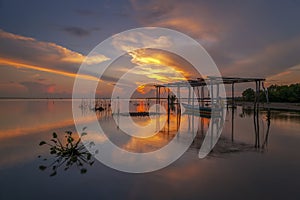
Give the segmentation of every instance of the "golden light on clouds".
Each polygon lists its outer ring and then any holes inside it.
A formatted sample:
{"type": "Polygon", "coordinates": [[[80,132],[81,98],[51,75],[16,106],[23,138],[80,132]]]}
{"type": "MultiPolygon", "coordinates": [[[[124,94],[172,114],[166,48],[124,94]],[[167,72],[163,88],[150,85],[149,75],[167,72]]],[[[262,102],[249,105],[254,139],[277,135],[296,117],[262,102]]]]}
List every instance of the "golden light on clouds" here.
{"type": "Polygon", "coordinates": [[[26,64],[20,62],[7,60],[7,59],[0,58],[0,65],[4,65],[9,66],[16,68],[23,68],[35,70],[44,72],[48,72],[54,74],[70,77],[75,78],[77,77],[80,78],[95,81],[99,81],[99,79],[95,77],[87,75],[82,74],[78,74],[78,75],[74,73],[57,70],[39,66],[32,65],[26,64]]]}
{"type": "Polygon", "coordinates": [[[152,83],[156,83],[160,84],[181,81],[185,81],[190,76],[190,72],[188,70],[188,66],[184,65],[184,62],[179,58],[170,53],[159,50],[151,49],[141,49],[127,53],[131,56],[131,63],[137,65],[134,70],[130,71],[131,75],[131,81],[134,81],[137,86],[137,91],[142,94],[149,92],[145,86],[143,80],[147,79],[152,81],[152,83]]]}
{"type": "Polygon", "coordinates": [[[142,94],[145,94],[146,93],[145,89],[145,85],[141,84],[143,85],[139,85],[137,88],[137,91],[142,94]]]}
{"type": "Polygon", "coordinates": [[[156,37],[150,36],[142,32],[138,32],[132,33],[132,32],[125,35],[125,34],[113,36],[112,44],[116,49],[121,50],[127,52],[135,51],[137,49],[150,48],[163,49],[168,48],[174,44],[168,36],[161,35],[156,37]]]}
{"type": "Polygon", "coordinates": [[[79,54],[75,53],[77,54],[72,54],[67,56],[63,58],[62,57],[62,61],[77,63],[81,63],[83,62],[88,65],[90,65],[100,63],[105,61],[110,60],[109,58],[105,56],[100,54],[98,55],[88,56],[86,57],[80,54],[79,54]]]}
{"type": "Polygon", "coordinates": [[[135,87],[135,90],[141,94],[150,94],[153,88],[153,84],[162,84],[181,81],[185,81],[190,78],[194,76],[199,77],[197,72],[188,61],[173,53],[166,51],[158,49],[140,49],[133,51],[127,53],[122,56],[110,66],[106,72],[105,77],[113,77],[115,81],[117,81],[117,86],[124,95],[128,89],[135,87]]]}
{"type": "Polygon", "coordinates": [[[99,81],[98,78],[88,74],[77,74],[80,64],[83,62],[88,65],[97,64],[106,61],[110,59],[104,55],[99,54],[91,55],[87,57],[77,52],[51,42],[39,41],[33,38],[19,35],[7,32],[0,29],[0,43],[4,44],[0,46],[0,64],[6,66],[16,68],[24,68],[52,74],[64,76],[74,78],[80,78],[89,80],[94,81],[99,81]]]}

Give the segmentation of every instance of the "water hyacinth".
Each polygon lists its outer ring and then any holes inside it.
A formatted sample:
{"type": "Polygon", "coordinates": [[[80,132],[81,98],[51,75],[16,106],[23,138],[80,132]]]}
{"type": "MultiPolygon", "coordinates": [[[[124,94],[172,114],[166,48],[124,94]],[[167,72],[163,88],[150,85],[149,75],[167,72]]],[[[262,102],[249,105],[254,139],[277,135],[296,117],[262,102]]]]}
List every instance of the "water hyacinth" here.
{"type": "MultiPolygon", "coordinates": [[[[55,132],[52,133],[52,138],[49,142],[45,141],[41,141],[38,146],[48,146],[50,154],[52,157],[52,162],[50,162],[46,165],[40,165],[39,168],[40,170],[44,171],[48,169],[51,170],[50,176],[55,176],[59,168],[63,167],[65,171],[69,169],[73,166],[77,167],[80,171],[81,174],[86,174],[87,170],[84,165],[92,166],[95,161],[92,157],[92,154],[86,148],[87,145],[90,149],[95,146],[94,142],[90,142],[85,144],[81,141],[81,137],[87,136],[87,132],[82,132],[80,137],[76,140],[72,131],[65,131],[64,136],[64,140],[60,140],[57,133],[55,132]]],[[[43,161],[48,162],[48,158],[44,158],[43,161]]],[[[94,153],[97,154],[99,150],[95,150],[94,153]]],[[[83,131],[87,128],[85,127],[83,131]]],[[[41,158],[41,156],[38,157],[41,158]]]]}

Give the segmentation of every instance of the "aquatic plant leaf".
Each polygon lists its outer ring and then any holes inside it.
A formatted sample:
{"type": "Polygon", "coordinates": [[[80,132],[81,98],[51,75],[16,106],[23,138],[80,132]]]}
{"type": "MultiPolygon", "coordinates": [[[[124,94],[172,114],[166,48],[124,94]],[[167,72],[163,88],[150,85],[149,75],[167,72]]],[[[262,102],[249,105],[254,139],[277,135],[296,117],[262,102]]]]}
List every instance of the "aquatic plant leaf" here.
{"type": "Polygon", "coordinates": [[[83,168],[81,170],[81,174],[85,174],[87,171],[87,169],[83,168]]]}
{"type": "Polygon", "coordinates": [[[87,126],[83,127],[82,131],[84,131],[88,128],[86,127],[87,126]]]}
{"type": "Polygon", "coordinates": [[[89,145],[90,147],[95,146],[95,143],[94,142],[90,142],[89,145]]]}
{"type": "Polygon", "coordinates": [[[67,141],[69,142],[67,143],[71,143],[75,140],[71,137],[68,137],[67,141]]]}
{"type": "Polygon", "coordinates": [[[51,149],[50,154],[56,154],[56,150],[52,150],[51,149]]]}
{"type": "Polygon", "coordinates": [[[55,171],[51,174],[50,175],[51,177],[56,175],[58,173],[55,171]]]}
{"type": "Polygon", "coordinates": [[[77,157],[76,156],[72,156],[71,159],[72,162],[76,162],[77,161],[77,157]]]}
{"type": "Polygon", "coordinates": [[[41,146],[47,143],[44,141],[42,141],[38,144],[41,146]]]}
{"type": "Polygon", "coordinates": [[[52,142],[56,143],[58,142],[54,139],[51,139],[52,142]]]}
{"type": "Polygon", "coordinates": [[[39,169],[43,171],[44,170],[48,167],[45,167],[47,166],[41,165],[40,164],[39,169]]]}
{"type": "Polygon", "coordinates": [[[83,136],[88,135],[86,134],[88,133],[84,132],[80,134],[82,135],[80,136],[83,136]]]}
{"type": "Polygon", "coordinates": [[[72,134],[72,132],[70,131],[65,131],[65,133],[71,136],[72,134]]]}
{"type": "Polygon", "coordinates": [[[90,160],[92,155],[89,153],[87,155],[87,160],[90,160]]]}
{"type": "Polygon", "coordinates": [[[53,138],[57,138],[57,135],[54,131],[53,134],[53,138]]]}

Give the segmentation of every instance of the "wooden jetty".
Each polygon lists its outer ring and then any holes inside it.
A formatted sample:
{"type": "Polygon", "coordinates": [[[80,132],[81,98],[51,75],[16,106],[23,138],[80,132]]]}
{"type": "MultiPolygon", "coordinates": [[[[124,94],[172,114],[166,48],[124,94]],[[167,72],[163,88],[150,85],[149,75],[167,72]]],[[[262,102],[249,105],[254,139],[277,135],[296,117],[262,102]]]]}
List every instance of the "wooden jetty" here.
{"type": "MultiPolygon", "coordinates": [[[[188,104],[193,103],[195,98],[194,93],[198,94],[196,98],[201,105],[201,107],[205,107],[205,102],[210,102],[210,104],[215,103],[212,101],[216,101],[219,95],[219,86],[222,84],[227,85],[231,85],[231,98],[226,98],[231,100],[231,106],[235,108],[235,85],[241,83],[255,83],[255,93],[254,108],[259,104],[259,94],[262,87],[265,91],[264,84],[265,78],[252,78],[230,77],[223,77],[207,76],[207,78],[203,78],[191,79],[184,81],[175,82],[164,84],[155,84],[154,86],[156,89],[156,97],[157,101],[160,101],[162,88],[177,88],[177,92],[176,96],[179,104],[182,100],[181,93],[181,88],[188,89],[188,104]],[[210,87],[211,94],[205,95],[205,88],[210,87]],[[213,94],[213,88],[216,87],[216,94],[213,94]]],[[[169,96],[169,89],[168,94],[169,96]]]]}

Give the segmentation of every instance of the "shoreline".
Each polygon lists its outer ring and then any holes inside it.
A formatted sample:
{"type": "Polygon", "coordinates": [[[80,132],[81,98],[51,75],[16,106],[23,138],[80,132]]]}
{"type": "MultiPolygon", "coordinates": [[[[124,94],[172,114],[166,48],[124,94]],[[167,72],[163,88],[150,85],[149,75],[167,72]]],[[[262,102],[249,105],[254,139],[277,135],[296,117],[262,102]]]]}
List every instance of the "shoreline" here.
{"type": "MultiPolygon", "coordinates": [[[[292,103],[270,102],[269,104],[265,103],[259,103],[259,108],[269,109],[280,110],[298,111],[300,111],[300,103],[292,103]]],[[[234,103],[238,106],[250,107],[253,108],[254,103],[252,102],[242,102],[238,101],[234,103]]]]}

